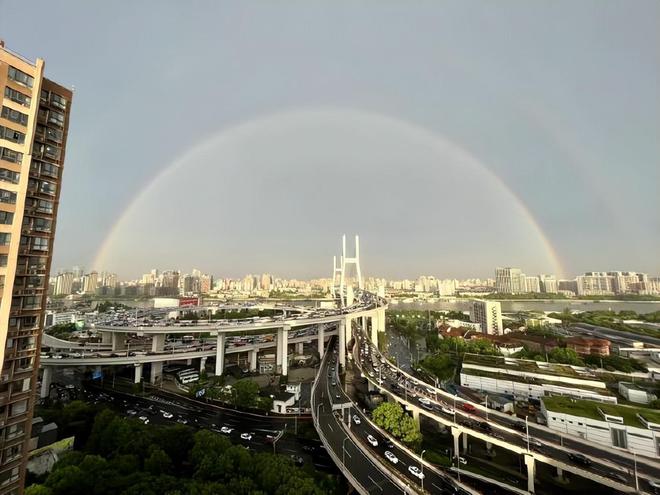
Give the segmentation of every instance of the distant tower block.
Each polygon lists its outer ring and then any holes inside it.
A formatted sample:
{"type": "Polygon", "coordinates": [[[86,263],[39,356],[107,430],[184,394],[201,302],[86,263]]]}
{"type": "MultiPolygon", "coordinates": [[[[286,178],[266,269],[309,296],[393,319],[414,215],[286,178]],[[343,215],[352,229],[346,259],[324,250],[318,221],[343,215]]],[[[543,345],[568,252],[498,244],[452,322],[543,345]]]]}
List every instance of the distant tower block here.
{"type": "Polygon", "coordinates": [[[348,257],[346,251],[346,235],[342,235],[342,255],[340,261],[341,266],[340,275],[340,295],[343,305],[347,305],[346,296],[346,281],[347,265],[352,265],[355,267],[357,280],[359,289],[363,290],[363,282],[361,272],[359,250],[359,236],[355,235],[355,253],[353,257],[348,257]]]}

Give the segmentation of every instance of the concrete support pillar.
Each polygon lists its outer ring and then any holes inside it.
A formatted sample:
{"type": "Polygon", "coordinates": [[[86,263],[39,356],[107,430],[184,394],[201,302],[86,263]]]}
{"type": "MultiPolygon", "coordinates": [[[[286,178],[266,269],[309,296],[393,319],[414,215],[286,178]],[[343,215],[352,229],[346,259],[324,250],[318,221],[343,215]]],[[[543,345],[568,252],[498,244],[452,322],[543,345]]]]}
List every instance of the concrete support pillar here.
{"type": "Polygon", "coordinates": [[[490,452],[492,449],[492,443],[490,442],[486,442],[485,444],[487,452],[490,452]]]}
{"type": "Polygon", "coordinates": [[[295,350],[296,354],[301,355],[304,353],[304,343],[302,342],[300,342],[295,344],[295,350]]]}
{"type": "Polygon", "coordinates": [[[462,452],[465,453],[468,451],[468,435],[467,433],[463,433],[462,440],[462,452]]]}
{"type": "Polygon", "coordinates": [[[524,455],[525,465],[527,466],[528,484],[528,492],[533,493],[535,492],[534,486],[535,482],[535,460],[533,456],[529,455],[524,455]]]}
{"type": "Polygon", "coordinates": [[[282,337],[282,353],[283,351],[282,360],[282,369],[281,373],[284,377],[288,375],[288,334],[291,327],[287,326],[283,328],[282,337]]]}
{"type": "Polygon", "coordinates": [[[284,331],[283,328],[278,328],[276,336],[276,371],[280,371],[282,366],[283,346],[282,348],[283,342],[283,335],[284,331]]]}
{"type": "Polygon", "coordinates": [[[451,431],[453,438],[453,453],[454,457],[458,457],[459,455],[459,440],[462,432],[461,428],[453,427],[452,426],[451,431]]]}
{"type": "Polygon", "coordinates": [[[153,385],[160,385],[162,382],[162,378],[163,362],[162,361],[158,362],[151,362],[150,383],[153,385]]]}
{"type": "Polygon", "coordinates": [[[206,367],[207,357],[201,357],[200,360],[200,367],[199,369],[200,373],[206,372],[205,371],[206,367]]]}
{"type": "MultiPolygon", "coordinates": [[[[341,319],[339,322],[339,326],[338,330],[339,336],[339,341],[338,345],[339,347],[338,351],[339,359],[339,370],[341,370],[345,367],[346,359],[346,333],[347,319],[341,319]]],[[[349,321],[349,326],[350,324],[350,318],[349,321]]]]}
{"type": "Polygon", "coordinates": [[[142,363],[139,363],[134,365],[135,372],[134,379],[134,383],[140,383],[142,379],[142,375],[143,367],[142,363]]]}
{"type": "Polygon", "coordinates": [[[367,381],[368,389],[369,393],[370,392],[376,391],[376,387],[371,381],[367,381]]]}
{"type": "Polygon", "coordinates": [[[258,351],[259,350],[255,349],[249,352],[250,367],[249,368],[251,372],[253,372],[257,370],[258,355],[258,351]]]}
{"type": "Polygon", "coordinates": [[[188,358],[186,361],[186,365],[188,366],[192,365],[192,358],[188,358]]]}
{"type": "Polygon", "coordinates": [[[52,382],[53,370],[53,366],[43,366],[43,371],[41,383],[40,396],[41,398],[45,398],[49,396],[50,392],[50,387],[52,382]]]}
{"type": "Polygon", "coordinates": [[[377,311],[378,315],[378,331],[381,332],[385,332],[386,326],[386,314],[385,309],[380,309],[377,311]]]}
{"type": "Polygon", "coordinates": [[[561,480],[565,479],[564,478],[563,474],[563,470],[561,467],[557,466],[556,470],[557,474],[557,478],[561,480]]]}
{"type": "Polygon", "coordinates": [[[362,331],[366,332],[368,329],[368,317],[366,316],[362,316],[361,319],[361,323],[362,331]]]}
{"type": "Polygon", "coordinates": [[[372,316],[370,317],[371,323],[371,327],[369,335],[370,335],[370,339],[373,344],[377,346],[378,344],[378,325],[379,325],[377,317],[372,316]]]}
{"type": "Polygon", "coordinates": [[[152,340],[152,352],[162,352],[164,349],[165,344],[166,336],[165,334],[154,334],[152,340]]]}
{"type": "Polygon", "coordinates": [[[321,360],[323,358],[325,341],[324,328],[321,324],[318,328],[317,334],[317,338],[318,352],[321,360]]]}
{"type": "Polygon", "coordinates": [[[225,343],[226,339],[224,334],[218,333],[217,339],[216,350],[215,376],[218,376],[222,374],[224,369],[225,347],[225,343]]]}
{"type": "Polygon", "coordinates": [[[349,306],[353,305],[355,299],[353,287],[349,285],[346,290],[346,302],[347,306],[349,306]]]}
{"type": "Polygon", "coordinates": [[[125,338],[126,340],[126,335],[125,333],[113,332],[112,335],[112,350],[114,351],[126,349],[126,345],[125,338]]]}
{"type": "Polygon", "coordinates": [[[102,339],[101,343],[106,344],[112,344],[112,339],[113,333],[105,331],[103,331],[101,333],[101,337],[102,339]]]}

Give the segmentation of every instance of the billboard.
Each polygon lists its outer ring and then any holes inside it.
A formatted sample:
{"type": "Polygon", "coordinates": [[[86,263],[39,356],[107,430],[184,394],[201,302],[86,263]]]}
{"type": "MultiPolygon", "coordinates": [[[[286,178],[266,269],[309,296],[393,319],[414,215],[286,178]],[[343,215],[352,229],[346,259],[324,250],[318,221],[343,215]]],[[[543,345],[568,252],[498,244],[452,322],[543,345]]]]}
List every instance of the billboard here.
{"type": "Polygon", "coordinates": [[[184,297],[179,299],[179,307],[183,307],[198,306],[199,304],[199,298],[197,297],[184,297]]]}

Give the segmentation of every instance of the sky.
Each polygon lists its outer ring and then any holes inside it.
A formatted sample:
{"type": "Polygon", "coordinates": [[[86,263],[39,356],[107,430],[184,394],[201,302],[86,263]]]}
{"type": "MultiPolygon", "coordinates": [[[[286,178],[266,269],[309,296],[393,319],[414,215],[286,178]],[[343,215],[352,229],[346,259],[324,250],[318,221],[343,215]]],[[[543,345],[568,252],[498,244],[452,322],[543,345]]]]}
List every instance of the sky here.
{"type": "Polygon", "coordinates": [[[29,58],[45,58],[47,77],[75,88],[53,261],[55,271],[77,265],[134,277],[153,268],[198,269],[224,277],[267,272],[289,277],[329,276],[342,233],[360,235],[366,275],[404,278],[426,273],[441,277],[493,276],[495,266],[518,266],[528,273],[555,273],[566,276],[593,270],[638,270],[660,275],[660,3],[653,1],[391,1],[239,2],[191,1],[94,2],[67,0],[61,2],[0,0],[0,36],[9,48],[29,58]]]}

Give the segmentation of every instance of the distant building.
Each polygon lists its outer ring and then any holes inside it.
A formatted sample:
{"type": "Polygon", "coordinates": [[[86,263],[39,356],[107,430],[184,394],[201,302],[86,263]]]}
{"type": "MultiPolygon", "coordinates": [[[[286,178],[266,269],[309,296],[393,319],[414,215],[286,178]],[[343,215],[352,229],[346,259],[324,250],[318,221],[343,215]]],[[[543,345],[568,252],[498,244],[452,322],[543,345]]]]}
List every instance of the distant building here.
{"type": "Polygon", "coordinates": [[[504,294],[517,294],[525,292],[525,276],[519,268],[503,267],[505,268],[498,267],[496,270],[495,286],[496,292],[504,294]]]}
{"type": "Polygon", "coordinates": [[[605,357],[610,355],[610,350],[611,342],[606,339],[588,337],[578,336],[574,336],[566,339],[566,347],[573,350],[580,355],[595,355],[605,357]]]}
{"type": "Polygon", "coordinates": [[[525,276],[525,292],[530,293],[541,293],[540,282],[539,277],[535,276],[525,276]]]}
{"type": "Polygon", "coordinates": [[[556,278],[552,275],[539,275],[540,287],[542,293],[555,294],[558,292],[558,286],[556,278]]]}
{"type": "Polygon", "coordinates": [[[68,295],[72,294],[74,275],[72,272],[67,272],[63,273],[60,273],[56,278],[54,295],[58,296],[61,295],[68,295]]]}
{"type": "Polygon", "coordinates": [[[497,301],[474,300],[472,306],[471,318],[472,322],[479,324],[482,332],[483,333],[495,335],[502,335],[503,333],[502,317],[501,312],[501,304],[497,301]]]}

